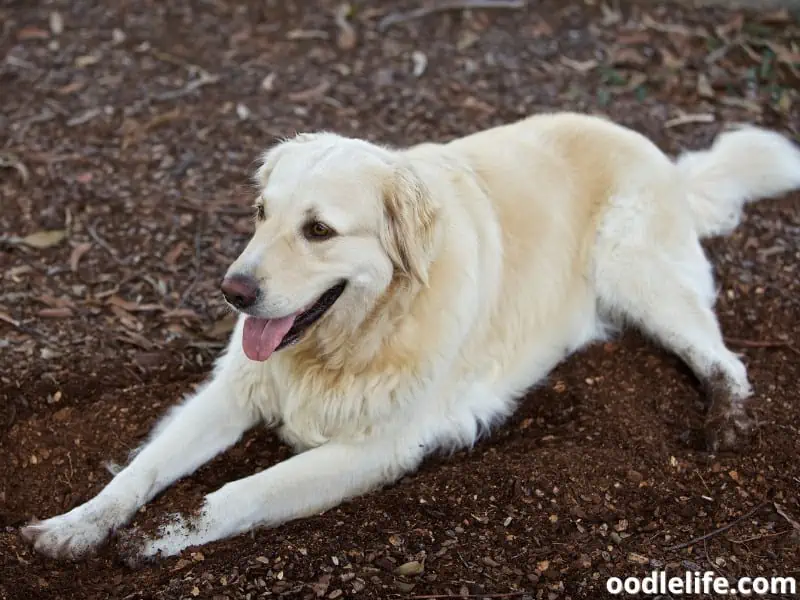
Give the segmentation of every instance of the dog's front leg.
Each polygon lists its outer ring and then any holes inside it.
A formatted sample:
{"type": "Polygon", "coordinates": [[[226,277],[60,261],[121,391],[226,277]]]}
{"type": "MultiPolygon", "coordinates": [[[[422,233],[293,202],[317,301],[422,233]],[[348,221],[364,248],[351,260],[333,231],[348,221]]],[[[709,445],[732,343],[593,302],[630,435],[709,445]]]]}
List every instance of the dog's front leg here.
{"type": "Polygon", "coordinates": [[[39,522],[34,522],[22,528],[21,534],[32,543],[37,551],[52,557],[77,558],[94,550],[117,528],[125,524],[140,507],[173,482],[190,473],[237,441],[245,430],[255,424],[257,415],[249,400],[233,397],[233,387],[223,371],[195,395],[173,410],[155,429],[149,442],[144,445],[126,468],[119,472],[98,495],[91,500],[62,515],[39,522]]]}
{"type": "Polygon", "coordinates": [[[295,456],[260,473],[228,484],[206,497],[203,505],[196,517],[173,515],[162,527],[157,537],[149,539],[127,534],[122,550],[131,565],[152,557],[175,555],[190,546],[197,546],[245,532],[259,526],[271,526],[324,511],[346,500],[391,482],[418,465],[423,456],[424,446],[411,440],[387,436],[381,440],[373,439],[354,443],[331,442],[295,456]]]}

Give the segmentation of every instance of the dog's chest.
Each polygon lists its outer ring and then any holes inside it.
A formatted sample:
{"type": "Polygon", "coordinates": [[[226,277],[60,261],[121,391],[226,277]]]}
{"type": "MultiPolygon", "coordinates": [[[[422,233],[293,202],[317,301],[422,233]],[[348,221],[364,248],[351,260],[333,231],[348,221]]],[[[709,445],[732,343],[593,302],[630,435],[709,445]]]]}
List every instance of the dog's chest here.
{"type": "Polygon", "coordinates": [[[336,374],[323,374],[314,368],[303,372],[288,368],[280,361],[275,361],[270,377],[271,389],[256,401],[266,421],[276,425],[283,440],[298,450],[303,450],[321,445],[332,440],[356,441],[369,435],[377,423],[384,422],[396,406],[394,387],[386,377],[358,377],[342,371],[336,374]]]}

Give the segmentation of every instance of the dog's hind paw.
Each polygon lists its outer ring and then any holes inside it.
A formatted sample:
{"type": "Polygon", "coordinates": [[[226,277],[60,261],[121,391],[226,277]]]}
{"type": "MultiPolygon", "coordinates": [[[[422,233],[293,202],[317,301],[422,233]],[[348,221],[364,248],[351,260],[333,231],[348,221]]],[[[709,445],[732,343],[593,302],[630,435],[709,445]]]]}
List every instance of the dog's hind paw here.
{"type": "Polygon", "coordinates": [[[743,406],[736,404],[730,404],[724,408],[713,406],[706,420],[704,429],[707,449],[711,452],[730,451],[738,450],[748,443],[755,429],[756,421],[743,406]]]}

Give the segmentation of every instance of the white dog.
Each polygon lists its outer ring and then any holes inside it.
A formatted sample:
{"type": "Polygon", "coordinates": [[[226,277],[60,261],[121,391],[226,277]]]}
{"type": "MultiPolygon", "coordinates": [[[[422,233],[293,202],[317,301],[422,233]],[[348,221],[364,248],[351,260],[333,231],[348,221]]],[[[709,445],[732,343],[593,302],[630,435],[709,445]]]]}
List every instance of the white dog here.
{"type": "Polygon", "coordinates": [[[706,436],[711,451],[734,447],[752,428],[744,403],[751,393],[743,362],[726,348],[713,310],[715,287],[699,238],[730,232],[739,222],[745,202],[800,188],[800,152],[786,137],[751,126],[724,133],[708,151],[686,153],[674,163],[644,136],[600,118],[559,112],[541,115],[443,144],[425,144],[402,151],[328,133],[298,135],[268,151],[258,172],[257,224],[251,241],[229,270],[221,288],[228,302],[242,314],[228,347],[205,386],[168,415],[126,467],[95,498],[61,516],[27,525],[21,532],[40,552],[53,557],[77,557],[92,551],[158,493],[234,444],[246,430],[263,420],[301,453],[264,471],[227,485],[207,496],[197,515],[171,517],[153,537],[129,532],[123,548],[133,560],[179,553],[185,548],[323,511],[413,471],[426,455],[438,449],[466,446],[514,410],[515,400],[573,351],[603,336],[611,323],[629,321],[685,360],[709,390],[706,436]]]}

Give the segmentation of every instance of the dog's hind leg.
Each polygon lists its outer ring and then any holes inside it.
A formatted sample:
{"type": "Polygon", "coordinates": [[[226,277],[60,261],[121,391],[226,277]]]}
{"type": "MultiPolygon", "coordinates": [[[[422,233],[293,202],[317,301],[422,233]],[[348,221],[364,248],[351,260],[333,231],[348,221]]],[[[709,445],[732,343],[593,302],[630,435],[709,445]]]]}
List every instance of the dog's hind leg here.
{"type": "Polygon", "coordinates": [[[709,395],[709,408],[705,424],[706,444],[711,451],[732,449],[752,430],[752,419],[747,415],[746,404],[751,392],[745,367],[739,358],[726,347],[713,307],[715,293],[711,267],[693,231],[681,228],[679,220],[672,225],[648,229],[649,223],[641,230],[626,236],[617,231],[614,236],[606,238],[602,229],[599,238],[595,275],[600,310],[634,324],[685,361],[704,385],[709,395]]]}
{"type": "Polygon", "coordinates": [[[256,423],[257,417],[253,408],[244,400],[234,397],[231,384],[222,373],[177,408],[156,427],[149,442],[144,445],[129,464],[114,477],[99,494],[89,501],[64,514],[44,521],[32,523],[22,528],[21,534],[32,543],[37,551],[55,558],[77,558],[94,550],[116,529],[126,523],[140,507],[173,482],[190,473],[237,441],[244,431],[256,423]]]}

